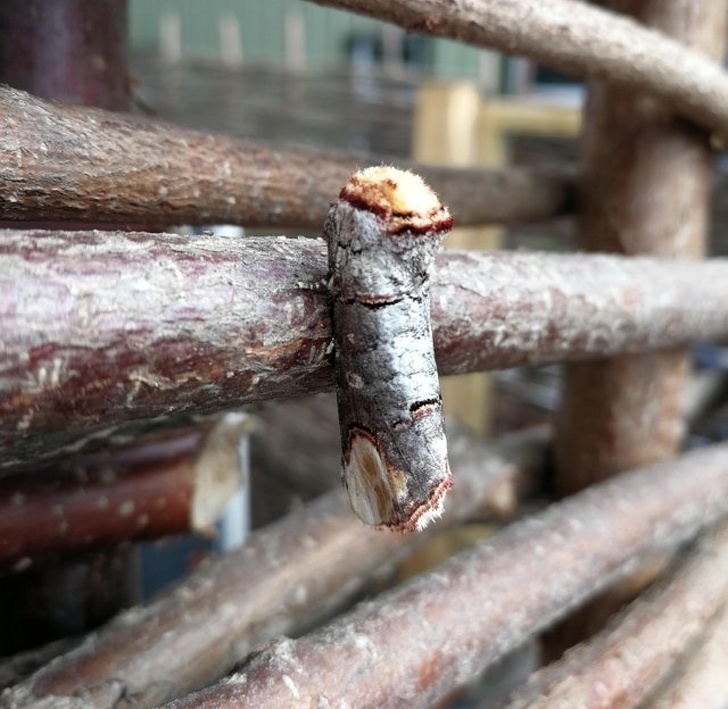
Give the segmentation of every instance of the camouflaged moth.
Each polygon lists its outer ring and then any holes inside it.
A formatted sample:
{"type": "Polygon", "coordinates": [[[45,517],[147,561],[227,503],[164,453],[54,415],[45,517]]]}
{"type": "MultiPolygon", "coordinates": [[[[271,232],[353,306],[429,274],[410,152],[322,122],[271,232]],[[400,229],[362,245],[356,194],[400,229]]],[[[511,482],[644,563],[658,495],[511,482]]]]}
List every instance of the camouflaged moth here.
{"type": "Polygon", "coordinates": [[[432,190],[417,175],[389,167],[372,167],[352,175],[329,212],[323,229],[328,245],[338,403],[342,445],[342,477],[353,510],[367,524],[403,531],[420,530],[443,512],[445,494],[452,485],[430,321],[429,268],[453,220],[432,190]]]}

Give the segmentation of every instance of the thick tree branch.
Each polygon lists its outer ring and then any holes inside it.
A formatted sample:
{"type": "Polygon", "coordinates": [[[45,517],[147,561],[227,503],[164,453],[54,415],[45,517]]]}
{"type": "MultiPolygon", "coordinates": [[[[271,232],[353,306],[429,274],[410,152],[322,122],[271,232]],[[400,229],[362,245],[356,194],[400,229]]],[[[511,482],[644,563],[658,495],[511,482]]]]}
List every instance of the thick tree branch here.
{"type": "MultiPolygon", "coordinates": [[[[147,607],[130,611],[104,629],[0,698],[2,708],[31,706],[37,700],[60,701],[60,697],[83,696],[88,704],[79,703],[78,707],[113,708],[122,695],[136,707],[149,707],[214,681],[262,643],[283,632],[292,633],[352,599],[368,581],[373,570],[386,562],[391,563],[420,541],[422,537],[374,530],[358,523],[350,509],[343,491],[337,489],[279,522],[253,534],[243,549],[223,557],[192,575],[186,582],[147,607]]],[[[459,482],[448,501],[444,524],[463,520],[481,508],[503,515],[503,486],[521,495],[527,471],[543,471],[546,449],[543,430],[512,435],[493,447],[468,439],[456,438],[451,446],[452,465],[459,482]]]]}
{"type": "Polygon", "coordinates": [[[558,707],[588,707],[594,696],[594,688],[599,686],[599,701],[601,706],[637,707],[664,680],[675,674],[675,666],[688,657],[707,631],[724,604],[728,587],[728,540],[725,532],[716,539],[712,535],[702,541],[689,557],[676,564],[669,575],[615,618],[604,631],[587,642],[569,651],[564,658],[534,675],[523,689],[516,692],[507,705],[507,709],[554,709],[558,707]]]}
{"type": "Polygon", "coordinates": [[[251,660],[243,673],[173,704],[176,709],[246,706],[288,706],[294,701],[301,706],[342,705],[361,707],[429,707],[455,687],[473,679],[487,666],[600,590],[630,565],[640,554],[658,547],[668,548],[686,540],[728,512],[728,443],[690,453],[679,459],[635,470],[578,494],[502,531],[497,537],[455,557],[433,571],[428,572],[298,640],[280,640],[251,660]]]}
{"type": "MultiPolygon", "coordinates": [[[[0,314],[4,349],[0,362],[0,444],[5,447],[0,463],[3,470],[64,453],[66,445],[93,430],[106,429],[130,420],[234,408],[246,403],[325,390],[333,385],[328,349],[331,339],[327,292],[320,287],[326,273],[324,245],[320,240],[269,238],[234,241],[224,238],[104,232],[36,232],[0,231],[0,314]]],[[[451,251],[438,257],[432,290],[432,314],[436,355],[441,374],[671,347],[728,335],[728,314],[715,303],[728,302],[728,263],[722,261],[674,263],[621,257],[451,251]]]]}
{"type": "Polygon", "coordinates": [[[634,21],[574,0],[509,0],[480,0],[476,2],[450,2],[446,0],[404,0],[395,3],[388,0],[309,0],[318,4],[349,10],[392,22],[408,29],[433,35],[449,37],[471,44],[497,49],[510,54],[521,54],[572,75],[605,79],[611,82],[652,94],[667,102],[675,111],[692,119],[706,128],[728,134],[728,76],[720,66],[673,40],[634,21]]]}
{"type": "MultiPolygon", "coordinates": [[[[0,134],[0,220],[70,220],[153,225],[231,223],[249,226],[291,226],[320,230],[331,202],[355,170],[383,159],[375,156],[351,155],[300,148],[269,147],[258,143],[196,131],[132,116],[52,103],[6,87],[0,87],[0,113],[3,117],[3,130],[0,134]]],[[[411,166],[430,183],[461,225],[539,220],[563,213],[572,203],[571,181],[563,176],[540,174],[518,168],[499,171],[414,166],[398,161],[402,167],[411,166]]]]}

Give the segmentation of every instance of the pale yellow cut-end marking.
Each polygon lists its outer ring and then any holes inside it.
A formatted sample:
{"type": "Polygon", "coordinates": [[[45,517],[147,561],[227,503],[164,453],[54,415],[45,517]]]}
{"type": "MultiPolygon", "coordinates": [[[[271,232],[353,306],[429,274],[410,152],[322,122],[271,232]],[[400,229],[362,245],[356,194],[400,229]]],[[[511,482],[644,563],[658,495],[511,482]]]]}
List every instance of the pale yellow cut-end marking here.
{"type": "Polygon", "coordinates": [[[421,177],[411,172],[388,166],[373,166],[357,172],[350,180],[349,187],[358,188],[364,192],[375,191],[380,199],[387,202],[390,206],[393,214],[398,215],[429,215],[441,209],[441,204],[437,196],[421,177]]]}

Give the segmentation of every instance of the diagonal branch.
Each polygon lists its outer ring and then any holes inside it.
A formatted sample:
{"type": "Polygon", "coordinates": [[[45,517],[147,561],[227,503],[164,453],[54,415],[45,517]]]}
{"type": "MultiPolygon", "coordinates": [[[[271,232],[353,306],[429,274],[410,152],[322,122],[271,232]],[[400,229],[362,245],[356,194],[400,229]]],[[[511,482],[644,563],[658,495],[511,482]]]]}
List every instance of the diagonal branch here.
{"type": "MultiPolygon", "coordinates": [[[[386,158],[338,153],[303,148],[277,147],[182,128],[138,117],[48,102],[0,85],[0,113],[3,117],[3,129],[0,133],[0,220],[69,220],[140,224],[164,227],[173,224],[237,223],[247,226],[290,226],[320,230],[330,203],[353,172],[369,164],[376,164],[386,158]]],[[[538,174],[524,169],[486,170],[416,166],[397,160],[402,167],[410,166],[423,175],[449,207],[460,225],[538,220],[561,214],[572,205],[571,180],[555,174],[538,174]]]]}
{"type": "Polygon", "coordinates": [[[728,605],[726,603],[711,624],[705,636],[684,661],[678,672],[673,675],[670,682],[648,701],[641,705],[639,709],[725,709],[725,700],[728,695],[728,674],[725,669],[728,665],[728,605]]]}
{"type": "MultiPolygon", "coordinates": [[[[131,610],[1,698],[0,706],[19,708],[46,698],[50,705],[62,697],[83,696],[95,709],[116,707],[120,696],[125,696],[136,707],[149,707],[214,681],[262,643],[283,632],[292,633],[352,599],[370,579],[373,571],[385,563],[392,563],[423,539],[418,535],[401,535],[373,530],[357,522],[341,489],[322,497],[275,524],[254,533],[243,548],[217,560],[194,574],[178,588],[145,607],[131,610]]],[[[521,497],[528,488],[527,479],[543,471],[546,455],[546,436],[542,430],[509,436],[491,447],[469,437],[457,438],[451,447],[452,466],[458,476],[458,485],[449,500],[444,522],[450,524],[464,520],[480,508],[500,516],[504,513],[503,498],[521,497]]]]}
{"type": "Polygon", "coordinates": [[[480,0],[476,2],[453,2],[445,0],[309,0],[315,3],[364,14],[397,24],[410,30],[456,39],[470,44],[497,49],[510,54],[521,54],[572,75],[603,79],[631,88],[650,93],[664,100],[678,112],[692,119],[706,128],[728,134],[728,76],[719,65],[659,33],[626,18],[574,0],[508,0],[480,0]]]}
{"type": "MultiPolygon", "coordinates": [[[[0,313],[4,350],[0,359],[0,443],[4,447],[0,467],[6,470],[63,454],[65,447],[87,432],[145,418],[235,408],[246,403],[325,390],[333,386],[328,349],[331,339],[327,294],[320,284],[326,273],[324,245],[320,240],[269,238],[234,241],[222,238],[104,232],[38,232],[0,231],[0,313]]],[[[676,263],[609,256],[449,251],[437,258],[432,294],[432,316],[437,364],[442,374],[672,347],[728,335],[728,313],[714,304],[728,301],[728,261],[676,263]]]]}
{"type": "Polygon", "coordinates": [[[296,640],[282,639],[252,659],[245,670],[224,682],[174,703],[174,709],[245,706],[289,706],[294,699],[299,706],[429,707],[455,687],[474,679],[483,669],[600,590],[630,565],[640,554],[659,547],[668,548],[685,541],[728,512],[728,443],[687,454],[679,459],[638,469],[592,488],[506,529],[492,540],[455,557],[439,567],[331,622],[328,626],[296,640]]]}
{"type": "Polygon", "coordinates": [[[523,689],[516,692],[507,705],[507,709],[540,709],[589,706],[595,687],[599,687],[599,701],[602,706],[636,707],[664,680],[675,674],[675,665],[690,655],[723,607],[728,589],[728,536],[724,531],[704,539],[690,555],[676,564],[666,578],[613,619],[609,626],[597,636],[569,651],[564,658],[534,675],[523,689]]]}

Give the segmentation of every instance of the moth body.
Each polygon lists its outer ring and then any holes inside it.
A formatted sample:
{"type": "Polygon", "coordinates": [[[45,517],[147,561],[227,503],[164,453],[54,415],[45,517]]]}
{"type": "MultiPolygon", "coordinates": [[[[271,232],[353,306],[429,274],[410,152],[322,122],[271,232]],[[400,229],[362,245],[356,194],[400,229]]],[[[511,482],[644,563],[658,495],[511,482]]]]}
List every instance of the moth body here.
{"type": "Polygon", "coordinates": [[[431,191],[416,176],[389,168],[373,168],[354,175],[331,210],[324,229],[329,246],[338,402],[343,451],[342,476],[353,509],[366,524],[406,531],[418,530],[442,513],[445,493],[452,486],[430,323],[429,267],[452,220],[431,191]]]}

